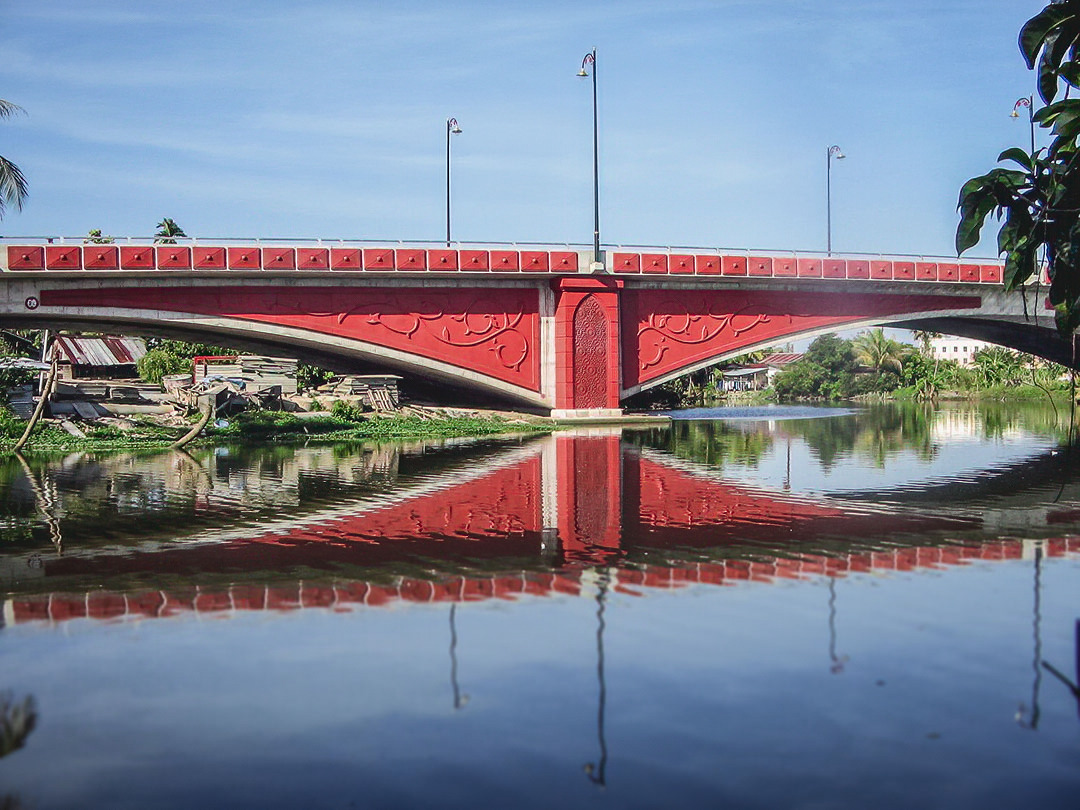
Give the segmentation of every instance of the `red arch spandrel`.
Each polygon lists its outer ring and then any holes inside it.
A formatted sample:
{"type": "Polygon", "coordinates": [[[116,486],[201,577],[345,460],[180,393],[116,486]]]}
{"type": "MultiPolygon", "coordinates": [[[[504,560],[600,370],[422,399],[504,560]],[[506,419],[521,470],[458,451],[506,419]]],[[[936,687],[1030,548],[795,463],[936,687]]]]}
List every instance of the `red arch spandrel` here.
{"type": "Polygon", "coordinates": [[[534,288],[453,288],[242,286],[164,287],[148,286],[139,288],[47,289],[40,292],[42,306],[113,308],[181,312],[273,324],[382,346],[474,371],[535,392],[540,390],[539,295],[534,288]]]}

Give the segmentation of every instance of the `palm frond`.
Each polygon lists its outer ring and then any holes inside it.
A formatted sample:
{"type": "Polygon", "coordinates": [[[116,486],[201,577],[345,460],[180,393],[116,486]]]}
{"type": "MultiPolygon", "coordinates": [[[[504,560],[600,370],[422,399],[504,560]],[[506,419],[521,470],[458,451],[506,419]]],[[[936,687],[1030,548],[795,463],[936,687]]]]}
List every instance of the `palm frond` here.
{"type": "Polygon", "coordinates": [[[8,204],[13,205],[20,211],[29,194],[27,181],[18,166],[0,155],[0,218],[2,218],[8,204]]]}
{"type": "Polygon", "coordinates": [[[24,114],[26,113],[25,109],[18,105],[0,98],[0,119],[4,118],[8,118],[18,114],[24,114]]]}

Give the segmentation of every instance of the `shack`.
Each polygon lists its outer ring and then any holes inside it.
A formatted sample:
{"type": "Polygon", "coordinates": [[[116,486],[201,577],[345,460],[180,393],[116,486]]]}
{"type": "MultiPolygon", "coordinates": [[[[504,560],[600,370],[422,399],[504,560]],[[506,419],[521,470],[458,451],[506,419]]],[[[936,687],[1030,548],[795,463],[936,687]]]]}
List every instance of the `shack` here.
{"type": "Polygon", "coordinates": [[[136,364],[147,352],[144,340],[138,338],[115,336],[57,335],[53,339],[58,365],[58,377],[63,380],[82,379],[130,379],[137,378],[136,364]]]}

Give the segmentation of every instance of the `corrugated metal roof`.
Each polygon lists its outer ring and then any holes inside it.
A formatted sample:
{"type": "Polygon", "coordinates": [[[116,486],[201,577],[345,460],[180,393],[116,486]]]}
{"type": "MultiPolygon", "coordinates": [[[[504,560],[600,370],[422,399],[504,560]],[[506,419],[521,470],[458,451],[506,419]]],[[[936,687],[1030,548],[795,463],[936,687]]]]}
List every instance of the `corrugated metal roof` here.
{"type": "Polygon", "coordinates": [[[763,358],[758,365],[767,366],[780,366],[792,363],[802,359],[803,353],[773,353],[763,358]]]}
{"type": "Polygon", "coordinates": [[[75,365],[88,366],[110,366],[136,363],[147,351],[143,339],[116,336],[94,337],[81,337],[61,335],[54,339],[61,360],[65,360],[75,365]]]}

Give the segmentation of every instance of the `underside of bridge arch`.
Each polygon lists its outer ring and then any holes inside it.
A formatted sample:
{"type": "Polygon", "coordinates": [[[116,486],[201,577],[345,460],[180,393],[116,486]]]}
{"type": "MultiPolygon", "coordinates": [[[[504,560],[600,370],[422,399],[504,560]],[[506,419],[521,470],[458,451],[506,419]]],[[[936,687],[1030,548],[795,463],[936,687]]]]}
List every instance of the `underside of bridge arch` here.
{"type": "Polygon", "coordinates": [[[623,397],[627,398],[673,380],[744,354],[818,336],[825,333],[883,327],[926,331],[979,340],[1030,354],[1062,365],[1080,370],[1080,351],[1075,357],[1069,340],[1062,337],[1053,326],[1045,326],[1030,322],[949,315],[910,319],[880,318],[816,328],[786,335],[763,342],[741,345],[734,349],[726,349],[712,356],[686,365],[676,370],[624,390],[623,397]]]}
{"type": "Polygon", "coordinates": [[[191,318],[159,319],[119,318],[112,314],[109,318],[38,316],[5,316],[2,322],[3,328],[122,334],[132,336],[165,338],[216,345],[234,350],[272,356],[285,356],[342,374],[395,374],[402,377],[406,388],[448,404],[500,404],[528,411],[546,412],[550,406],[537,395],[527,391],[516,391],[512,386],[420,357],[387,351],[381,347],[365,345],[354,341],[349,346],[335,345],[325,336],[277,327],[272,330],[261,329],[259,324],[193,322],[191,318]]]}
{"type": "Polygon", "coordinates": [[[1061,336],[1054,327],[1042,326],[1030,323],[959,317],[927,318],[895,322],[887,325],[893,327],[932,332],[974,339],[1020,351],[1072,368],[1080,368],[1071,341],[1061,336]]]}

